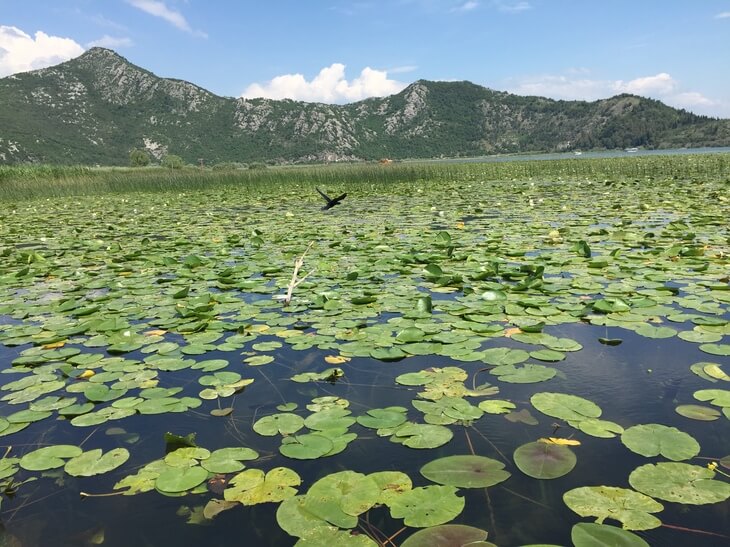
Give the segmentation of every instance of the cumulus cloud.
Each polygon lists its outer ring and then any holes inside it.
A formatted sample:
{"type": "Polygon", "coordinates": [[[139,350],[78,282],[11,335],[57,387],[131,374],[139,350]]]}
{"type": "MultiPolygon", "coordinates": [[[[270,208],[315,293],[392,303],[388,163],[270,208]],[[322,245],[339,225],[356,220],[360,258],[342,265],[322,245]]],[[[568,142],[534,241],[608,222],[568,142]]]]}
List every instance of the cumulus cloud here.
{"type": "Polygon", "coordinates": [[[278,76],[263,84],[255,83],[248,86],[242,94],[242,98],[253,98],[260,97],[274,99],[290,99],[313,102],[335,103],[356,101],[375,96],[384,96],[396,93],[402,90],[406,84],[389,78],[387,71],[376,70],[369,67],[364,68],[358,77],[350,81],[345,78],[345,65],[340,63],[334,63],[330,66],[324,68],[311,80],[307,81],[302,74],[287,74],[278,76]]]}
{"type": "Polygon", "coordinates": [[[638,78],[627,82],[617,81],[612,84],[613,89],[621,93],[628,93],[645,96],[665,95],[674,91],[677,87],[678,83],[667,73],[660,73],[656,75],[638,78]]]}
{"type": "Polygon", "coordinates": [[[726,12],[722,12],[716,15],[715,18],[715,19],[719,19],[730,18],[730,11],[726,12]]]}
{"type": "Polygon", "coordinates": [[[104,35],[104,36],[87,44],[87,47],[101,47],[113,49],[128,47],[130,47],[133,45],[133,41],[127,37],[113,37],[108,35],[104,35]]]}
{"type": "Polygon", "coordinates": [[[157,0],[126,0],[130,5],[150,15],[161,18],[180,30],[202,37],[207,37],[207,35],[200,31],[193,30],[184,16],[179,12],[167,6],[163,1],[157,0]]]}
{"type": "Polygon", "coordinates": [[[629,81],[592,79],[585,74],[570,71],[568,75],[545,75],[522,78],[508,82],[507,87],[510,92],[521,95],[541,96],[566,100],[586,100],[591,101],[606,98],[623,92],[661,100],[667,104],[702,114],[713,115],[721,115],[725,107],[719,102],[711,99],[696,91],[685,91],[681,89],[681,84],[668,73],[663,73],[637,78],[629,81]]]}
{"type": "Polygon", "coordinates": [[[80,55],[84,52],[84,48],[72,39],[48,35],[41,31],[36,32],[33,37],[14,26],[0,26],[0,77],[54,65],[80,55]]]}

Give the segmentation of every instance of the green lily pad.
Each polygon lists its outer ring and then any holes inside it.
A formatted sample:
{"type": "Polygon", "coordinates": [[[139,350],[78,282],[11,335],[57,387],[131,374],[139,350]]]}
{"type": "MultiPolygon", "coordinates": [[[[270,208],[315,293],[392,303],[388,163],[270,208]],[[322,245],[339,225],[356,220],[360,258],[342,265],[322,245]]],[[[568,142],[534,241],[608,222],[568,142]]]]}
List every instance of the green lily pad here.
{"type": "Polygon", "coordinates": [[[333,442],[327,437],[316,433],[285,437],[279,450],[285,456],[295,459],[315,459],[327,455],[333,450],[334,446],[333,442]]]}
{"type": "Polygon", "coordinates": [[[632,490],[622,488],[605,486],[596,486],[594,487],[582,487],[573,489],[563,494],[563,500],[568,507],[579,515],[584,517],[595,516],[597,524],[602,524],[604,519],[608,518],[620,521],[624,529],[631,530],[647,530],[661,526],[661,521],[649,513],[655,513],[663,510],[664,506],[650,497],[632,490]]]}
{"type": "Polygon", "coordinates": [[[730,356],[730,344],[723,344],[707,343],[699,346],[700,350],[706,353],[719,356],[730,356]]]}
{"type": "Polygon", "coordinates": [[[528,476],[539,479],[554,479],[566,475],[575,467],[577,459],[574,453],[567,446],[538,442],[531,442],[522,445],[515,450],[513,458],[518,468],[528,476]]]}
{"type": "Polygon", "coordinates": [[[278,434],[283,435],[290,435],[295,433],[304,427],[304,418],[298,415],[287,412],[266,416],[256,421],[253,426],[254,431],[265,436],[273,436],[278,434]]]}
{"type": "Polygon", "coordinates": [[[395,437],[399,438],[399,442],[411,448],[422,449],[436,448],[449,442],[453,438],[453,433],[446,427],[439,425],[408,423],[399,427],[395,432],[395,437]]]}
{"type": "Polygon", "coordinates": [[[420,471],[423,476],[436,483],[464,488],[484,488],[495,485],[508,479],[512,475],[504,469],[504,464],[496,460],[476,455],[454,455],[434,460],[423,466],[420,471]]]}
{"type": "Polygon", "coordinates": [[[404,492],[390,501],[389,505],[391,516],[395,518],[403,518],[405,526],[419,527],[423,528],[440,525],[450,521],[457,517],[463,510],[465,503],[464,498],[457,496],[457,489],[452,486],[426,486],[412,489],[404,492]]]}
{"type": "Polygon", "coordinates": [[[602,412],[600,408],[592,402],[578,396],[561,393],[542,392],[533,395],[530,399],[533,406],[542,413],[552,417],[577,422],[589,418],[599,418],[602,412]]]}
{"type": "Polygon", "coordinates": [[[716,420],[720,417],[721,413],[714,408],[691,404],[685,404],[683,405],[678,405],[675,409],[676,412],[681,415],[688,418],[701,421],[712,421],[716,420]]]}
{"type": "Polygon", "coordinates": [[[730,483],[714,480],[715,473],[707,468],[683,463],[666,462],[655,464],[648,464],[637,468],[629,475],[629,482],[634,489],[654,498],[679,503],[697,505],[716,503],[724,501],[730,497],[730,483]]]}
{"type": "Polygon", "coordinates": [[[401,547],[457,547],[486,545],[484,542],[489,534],[485,531],[471,526],[455,524],[446,524],[423,529],[416,532],[407,538],[401,545],[401,547]]]}
{"type": "Polygon", "coordinates": [[[670,338],[676,335],[677,331],[671,328],[667,327],[658,327],[651,325],[645,323],[635,330],[636,333],[647,338],[660,339],[670,338]]]}
{"type": "Polygon", "coordinates": [[[601,524],[589,523],[579,523],[574,525],[571,531],[571,538],[575,547],[603,547],[607,546],[618,547],[649,547],[648,543],[638,536],[628,531],[611,526],[601,524]]]}
{"type": "Polygon", "coordinates": [[[202,484],[208,477],[208,471],[199,466],[194,466],[190,467],[168,468],[160,473],[155,482],[155,488],[163,492],[176,493],[188,491],[202,484]]]}
{"type": "Polygon", "coordinates": [[[270,502],[280,502],[288,498],[295,496],[297,492],[295,487],[301,484],[301,479],[297,473],[290,469],[283,467],[278,467],[266,472],[256,469],[249,469],[237,474],[230,480],[229,485],[224,492],[224,500],[229,501],[236,501],[244,505],[252,505],[270,502]]]}
{"type": "Polygon", "coordinates": [[[231,447],[229,448],[222,448],[214,451],[206,458],[201,460],[200,464],[203,468],[212,473],[233,473],[242,470],[245,466],[242,461],[254,460],[258,457],[258,453],[250,448],[242,447],[231,447]]]}
{"type": "Polygon", "coordinates": [[[69,460],[64,467],[65,472],[73,476],[81,476],[86,477],[105,473],[113,470],[119,467],[129,459],[130,455],[127,449],[123,448],[116,448],[103,454],[101,449],[96,449],[85,452],[69,460]]]}
{"type": "Polygon", "coordinates": [[[517,407],[515,404],[509,401],[501,400],[493,400],[489,400],[481,401],[478,406],[483,412],[490,414],[506,414],[510,412],[517,407]]]}
{"type": "Polygon", "coordinates": [[[400,407],[389,407],[381,409],[372,409],[367,411],[367,415],[357,417],[357,422],[362,426],[374,429],[394,428],[406,422],[406,415],[407,409],[400,407]]]}
{"type": "Polygon", "coordinates": [[[18,462],[21,467],[29,471],[44,471],[61,467],[66,463],[64,460],[78,456],[82,454],[83,450],[77,446],[67,445],[56,445],[45,447],[38,449],[23,456],[18,462]]]}
{"type": "Polygon", "coordinates": [[[657,424],[645,424],[631,427],[624,431],[621,437],[622,443],[633,452],[648,457],[660,455],[674,461],[679,461],[689,459],[700,453],[700,446],[693,437],[675,428],[657,424]]]}
{"type": "Polygon", "coordinates": [[[525,361],[530,357],[529,353],[521,349],[505,348],[499,347],[501,348],[491,348],[484,351],[482,359],[486,363],[494,366],[513,365],[521,363],[525,361]]]}
{"type": "Polygon", "coordinates": [[[497,376],[500,381],[511,383],[535,383],[545,381],[553,378],[556,374],[556,370],[542,365],[528,363],[522,366],[508,365],[499,366],[490,370],[490,374],[497,376]]]}

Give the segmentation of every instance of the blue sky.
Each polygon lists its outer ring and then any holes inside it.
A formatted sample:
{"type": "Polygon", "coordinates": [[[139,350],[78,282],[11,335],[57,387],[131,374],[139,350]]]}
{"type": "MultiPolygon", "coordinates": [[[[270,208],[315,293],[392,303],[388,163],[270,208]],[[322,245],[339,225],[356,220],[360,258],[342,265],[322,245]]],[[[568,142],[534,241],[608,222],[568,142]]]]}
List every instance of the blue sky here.
{"type": "Polygon", "coordinates": [[[340,103],[395,93],[414,80],[466,80],[498,90],[563,99],[593,100],[625,92],[656,98],[701,114],[730,118],[730,0],[392,0],[388,1],[292,0],[241,1],[213,0],[0,0],[0,76],[55,64],[79,54],[96,44],[112,48],[134,63],[162,76],[185,79],[222,96],[257,96],[340,103]]]}

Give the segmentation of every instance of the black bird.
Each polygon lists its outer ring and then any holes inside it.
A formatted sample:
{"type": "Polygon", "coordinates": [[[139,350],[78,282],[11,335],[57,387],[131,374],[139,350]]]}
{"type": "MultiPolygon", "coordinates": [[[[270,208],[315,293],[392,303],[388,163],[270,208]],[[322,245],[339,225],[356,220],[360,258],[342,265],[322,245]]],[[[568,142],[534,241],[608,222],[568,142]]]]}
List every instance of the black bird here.
{"type": "Polygon", "coordinates": [[[333,199],[328,196],[323,192],[317,188],[315,188],[320,195],[327,201],[326,205],[322,207],[322,210],[327,210],[333,207],[341,202],[348,194],[344,193],[337,197],[333,199]]]}

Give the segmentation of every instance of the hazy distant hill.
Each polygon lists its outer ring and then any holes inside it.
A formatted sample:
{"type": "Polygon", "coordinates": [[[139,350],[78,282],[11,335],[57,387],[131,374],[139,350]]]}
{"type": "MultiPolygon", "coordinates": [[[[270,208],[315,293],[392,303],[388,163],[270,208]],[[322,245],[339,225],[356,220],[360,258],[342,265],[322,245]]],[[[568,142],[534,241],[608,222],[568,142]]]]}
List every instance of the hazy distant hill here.
{"type": "Polygon", "coordinates": [[[225,161],[324,161],[390,158],[397,159],[600,148],[730,146],[730,120],[715,120],[672,108],[658,101],[625,94],[596,102],[558,101],[537,97],[525,97],[495,91],[467,82],[415,82],[396,95],[340,105],[261,99],[248,100],[220,97],[186,81],[161,78],[130,63],[109,49],[93,48],[77,58],[50,68],[0,78],[0,164],[33,161],[51,163],[128,164],[131,148],[146,148],[158,159],[168,153],[180,155],[190,163],[202,158],[209,164],[225,161]]]}

